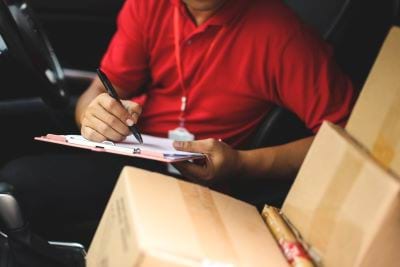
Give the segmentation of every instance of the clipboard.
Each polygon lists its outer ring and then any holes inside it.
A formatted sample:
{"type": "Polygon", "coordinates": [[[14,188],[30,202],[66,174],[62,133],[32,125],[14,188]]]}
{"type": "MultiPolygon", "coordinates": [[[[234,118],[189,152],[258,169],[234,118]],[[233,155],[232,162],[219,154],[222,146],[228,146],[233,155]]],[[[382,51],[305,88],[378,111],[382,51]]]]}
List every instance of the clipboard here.
{"type": "Polygon", "coordinates": [[[110,142],[112,141],[96,142],[90,141],[79,135],[65,135],[47,134],[46,136],[36,137],[33,139],[40,141],[63,145],[91,150],[97,152],[102,152],[134,157],[142,158],[169,163],[204,158],[205,154],[179,151],[172,146],[173,140],[165,138],[156,137],[142,134],[144,144],[139,144],[133,136],[131,135],[121,142],[110,142]]]}

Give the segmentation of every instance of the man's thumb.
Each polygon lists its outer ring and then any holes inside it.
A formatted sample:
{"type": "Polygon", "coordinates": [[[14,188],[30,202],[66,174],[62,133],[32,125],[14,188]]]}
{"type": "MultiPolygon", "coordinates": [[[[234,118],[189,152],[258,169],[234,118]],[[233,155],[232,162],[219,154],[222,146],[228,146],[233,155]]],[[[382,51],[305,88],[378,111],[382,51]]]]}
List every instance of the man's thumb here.
{"type": "Polygon", "coordinates": [[[174,141],[173,144],[174,148],[181,151],[192,152],[197,152],[196,149],[196,147],[193,142],[189,141],[174,141]]]}

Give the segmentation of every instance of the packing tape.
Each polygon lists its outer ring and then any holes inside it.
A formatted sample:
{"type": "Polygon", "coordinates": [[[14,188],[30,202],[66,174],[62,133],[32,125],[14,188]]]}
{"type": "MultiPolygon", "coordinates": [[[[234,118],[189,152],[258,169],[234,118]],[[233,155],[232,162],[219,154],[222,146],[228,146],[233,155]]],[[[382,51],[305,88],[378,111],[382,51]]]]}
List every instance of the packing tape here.
{"type": "Polygon", "coordinates": [[[208,258],[201,260],[212,262],[218,262],[222,265],[221,252],[222,251],[225,258],[231,260],[230,262],[223,263],[230,266],[235,266],[238,261],[238,256],[230,239],[228,232],[218,211],[211,192],[209,189],[199,186],[195,186],[184,182],[180,182],[179,185],[190,216],[194,225],[200,245],[208,258]],[[216,242],[210,242],[211,239],[216,242]]]}
{"type": "MultiPolygon", "coordinates": [[[[323,198],[322,198],[314,212],[314,215],[311,221],[310,227],[311,231],[309,237],[306,238],[323,258],[327,251],[327,249],[337,226],[337,218],[344,203],[349,195],[361,172],[363,165],[362,159],[357,159],[347,151],[346,151],[341,160],[336,171],[329,184],[323,198]],[[325,229],[322,231],[318,231],[318,229],[325,229]]],[[[347,227],[346,223],[341,221],[341,227],[347,227]]],[[[357,238],[357,240],[361,240],[361,238],[357,238]]],[[[352,227],[349,224],[348,227],[352,227]]]]}
{"type": "Polygon", "coordinates": [[[372,149],[372,154],[376,157],[377,161],[384,165],[387,168],[389,168],[393,161],[396,155],[396,148],[400,143],[400,85],[394,97],[388,112],[382,125],[382,127],[379,133],[376,141],[372,149]]]}

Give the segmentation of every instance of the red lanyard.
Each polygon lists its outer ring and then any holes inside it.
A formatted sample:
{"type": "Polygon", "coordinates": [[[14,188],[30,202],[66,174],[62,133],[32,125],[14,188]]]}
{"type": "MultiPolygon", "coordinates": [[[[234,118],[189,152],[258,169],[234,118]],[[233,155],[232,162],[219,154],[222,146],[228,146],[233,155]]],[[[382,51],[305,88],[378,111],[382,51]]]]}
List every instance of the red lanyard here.
{"type": "MultiPolygon", "coordinates": [[[[179,80],[182,91],[181,103],[181,107],[180,109],[181,113],[179,119],[180,127],[184,127],[185,121],[185,114],[187,106],[187,97],[188,91],[186,86],[184,80],[183,70],[181,57],[180,40],[180,20],[179,7],[175,7],[174,14],[174,32],[175,50],[175,54],[178,73],[179,80]]],[[[209,47],[205,56],[203,59],[203,62],[206,62],[218,41],[223,35],[225,28],[225,26],[217,35],[209,47]]],[[[202,69],[199,66],[198,70],[202,69]]]]}

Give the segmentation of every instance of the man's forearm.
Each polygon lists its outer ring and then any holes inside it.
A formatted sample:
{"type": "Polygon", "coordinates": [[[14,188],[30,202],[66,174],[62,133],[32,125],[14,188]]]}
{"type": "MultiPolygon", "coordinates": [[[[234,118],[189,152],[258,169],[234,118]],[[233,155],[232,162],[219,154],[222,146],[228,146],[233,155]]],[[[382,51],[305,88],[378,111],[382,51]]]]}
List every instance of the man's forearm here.
{"type": "Polygon", "coordinates": [[[309,137],[283,145],[272,147],[264,148],[248,151],[240,151],[239,156],[240,162],[239,171],[243,179],[249,178],[260,179],[293,179],[297,173],[313,141],[314,137],[309,137]]]}

